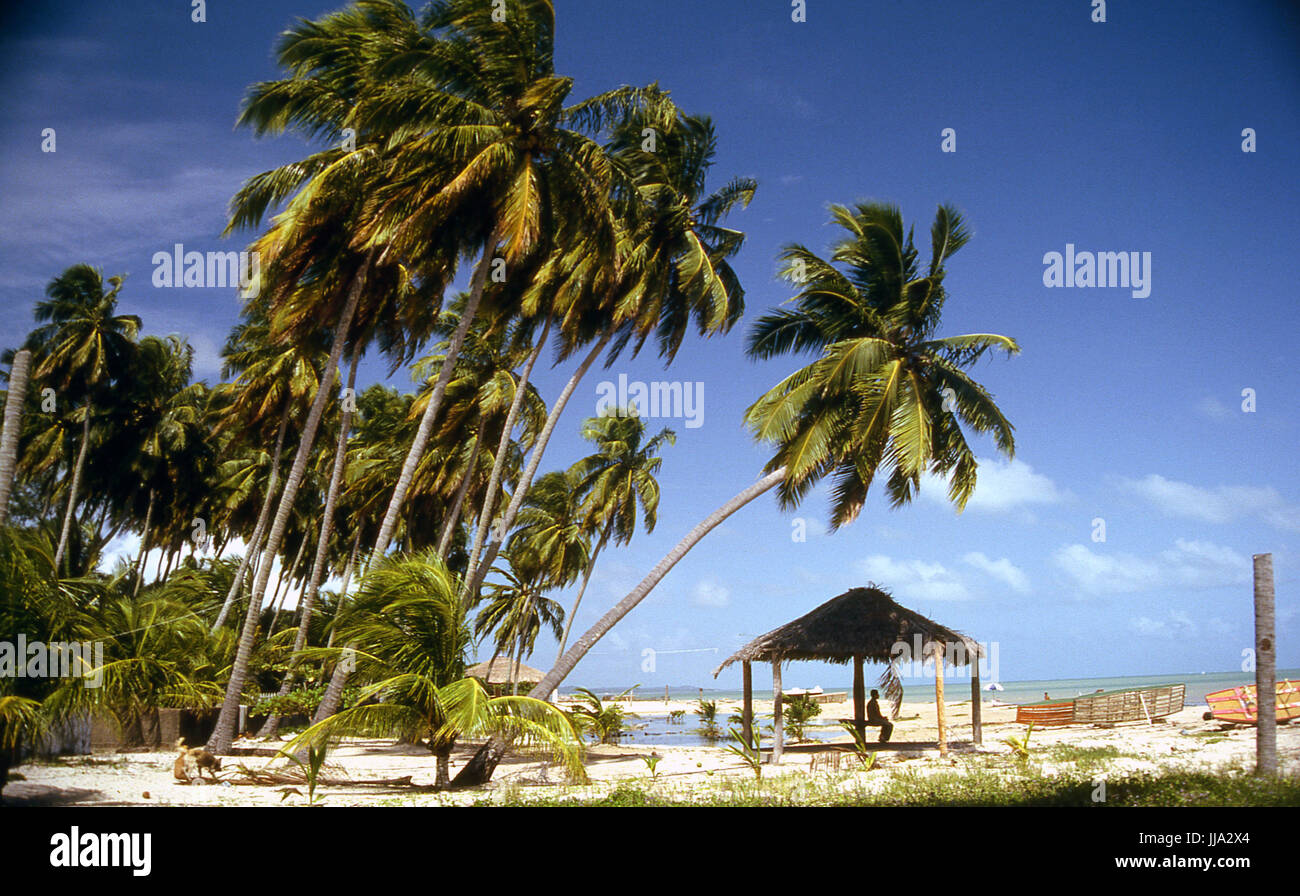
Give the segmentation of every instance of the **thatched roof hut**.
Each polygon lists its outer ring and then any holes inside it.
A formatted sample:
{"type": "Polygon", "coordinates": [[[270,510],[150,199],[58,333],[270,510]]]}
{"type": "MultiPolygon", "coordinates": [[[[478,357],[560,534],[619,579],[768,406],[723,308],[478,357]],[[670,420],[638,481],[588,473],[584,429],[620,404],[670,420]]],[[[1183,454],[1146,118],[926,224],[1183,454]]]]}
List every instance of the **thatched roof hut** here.
{"type": "Polygon", "coordinates": [[[525,664],[502,657],[498,657],[490,663],[482,662],[470,667],[466,671],[467,676],[477,678],[490,685],[509,684],[515,682],[535,684],[543,679],[544,673],[525,664]]]}
{"type": "Polygon", "coordinates": [[[947,665],[971,665],[974,735],[976,743],[980,742],[978,659],[984,652],[976,641],[896,603],[890,595],[873,583],[869,587],[851,589],[799,618],[751,641],[717,667],[714,677],[733,662],[743,663],[744,700],[743,723],[746,732],[752,731],[752,685],[751,662],[772,662],[775,724],[774,762],[779,762],[783,745],[781,663],[798,660],[815,661],[854,665],[854,689],[855,727],[865,736],[866,720],[863,662],[919,661],[938,655],[942,658],[936,666],[936,695],[939,712],[939,748],[946,753],[947,741],[944,727],[942,666],[947,665]]]}
{"type": "Polygon", "coordinates": [[[915,657],[917,653],[916,637],[920,635],[920,656],[931,656],[935,641],[945,644],[945,661],[966,666],[970,655],[978,656],[979,646],[975,641],[895,602],[889,594],[873,584],[865,588],[853,588],[801,617],[753,640],[714,669],[714,678],[726,667],[735,662],[807,660],[846,664],[858,656],[872,662],[887,663],[896,657],[898,643],[905,644],[915,657]],[[962,650],[952,649],[961,644],[962,650]]]}

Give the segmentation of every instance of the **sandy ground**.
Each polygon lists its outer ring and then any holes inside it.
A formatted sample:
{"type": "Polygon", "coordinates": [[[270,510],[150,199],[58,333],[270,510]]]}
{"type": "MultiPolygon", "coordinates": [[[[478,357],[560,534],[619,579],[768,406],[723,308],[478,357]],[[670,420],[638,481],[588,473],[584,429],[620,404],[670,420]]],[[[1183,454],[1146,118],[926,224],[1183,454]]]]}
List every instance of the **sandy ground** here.
{"type": "MultiPolygon", "coordinates": [[[[450,793],[434,791],[435,762],[425,749],[386,741],[350,739],[330,752],[328,773],[355,781],[411,776],[411,786],[338,785],[320,787],[317,795],[327,806],[468,804],[507,789],[512,793],[590,797],[607,791],[626,778],[650,784],[650,771],[643,757],[658,754],[656,792],[682,795],[723,778],[752,776],[743,763],[723,747],[619,746],[600,745],[589,748],[585,767],[592,783],[584,786],[566,785],[564,770],[543,756],[510,755],[486,788],[450,793]]],[[[284,761],[261,756],[227,756],[218,783],[186,785],[172,779],[173,752],[158,753],[104,753],[25,765],[12,770],[22,777],[4,788],[5,802],[14,805],[305,805],[306,786],[287,793],[276,787],[232,783],[238,766],[282,768],[284,761]]],[[[1114,746],[1124,754],[1105,765],[1110,775],[1177,767],[1210,770],[1254,765],[1254,730],[1201,720],[1205,707],[1190,707],[1155,724],[1130,723],[1108,728],[1085,726],[1034,729],[1031,751],[1066,743],[1080,747],[1114,746]]],[[[1014,724],[1014,708],[983,706],[984,736],[982,746],[971,744],[970,703],[949,703],[947,718],[953,750],[943,758],[932,745],[938,734],[933,704],[904,704],[890,749],[879,751],[873,770],[853,773],[880,782],[902,770],[937,771],[976,766],[983,754],[1012,754],[1002,738],[1024,735],[1024,726],[1014,724]]],[[[1278,727],[1279,758],[1285,774],[1300,774],[1300,724],[1278,727]]],[[[695,701],[639,701],[624,706],[644,719],[678,709],[686,710],[686,728],[696,727],[695,701]]],[[[809,774],[813,753],[795,748],[785,754],[780,767],[765,767],[764,776],[809,774]]],[[[851,703],[825,705],[819,722],[852,716],[851,703]]],[[[473,754],[474,745],[466,744],[453,755],[452,774],[473,754]]],[[[739,701],[720,701],[719,720],[739,710],[739,701]]],[[[242,739],[237,746],[269,747],[273,744],[242,739]]],[[[840,765],[845,774],[855,766],[846,755],[840,765]]],[[[758,702],[756,713],[770,712],[770,702],[758,702]]],[[[1044,774],[1055,773],[1046,757],[1041,764],[1044,774]]]]}

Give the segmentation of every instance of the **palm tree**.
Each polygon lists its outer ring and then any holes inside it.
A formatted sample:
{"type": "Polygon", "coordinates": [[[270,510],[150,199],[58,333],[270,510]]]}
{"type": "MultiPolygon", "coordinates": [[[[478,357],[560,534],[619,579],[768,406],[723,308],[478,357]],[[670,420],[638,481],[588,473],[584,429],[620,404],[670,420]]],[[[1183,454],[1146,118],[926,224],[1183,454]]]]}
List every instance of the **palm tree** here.
{"type": "MultiPolygon", "coordinates": [[[[949,497],[961,510],[975,489],[977,463],[961,428],[991,434],[998,449],[1009,457],[1014,453],[1013,429],[986,390],[965,371],[992,349],[1017,354],[1019,346],[1009,337],[983,333],[936,338],[945,300],[945,262],[971,238],[959,212],[941,205],[931,228],[932,246],[928,268],[921,270],[910,230],[906,232],[897,207],[863,202],[852,208],[832,206],[832,221],[847,231],[826,261],[798,243],[784,249],[782,276],[798,290],[793,307],[769,313],[758,321],[749,339],[749,355],[759,360],[791,352],[814,354],[815,359],[771,388],[747,411],[746,422],[757,437],[776,446],[763,477],[700,522],[636,586],[561,656],[531,693],[545,699],[599,639],[634,608],[696,543],[734,512],[775,486],[784,508],[794,507],[819,480],[834,475],[830,523],[833,530],[856,519],[879,468],[887,469],[886,490],[894,507],[912,500],[925,472],[947,480],[949,497]]],[[[486,750],[462,771],[463,784],[489,777],[504,746],[486,750]]]]}
{"type": "Polygon", "coordinates": [[[517,556],[511,557],[509,548],[504,556],[511,561],[511,568],[494,570],[504,581],[490,585],[487,596],[475,619],[475,634],[478,639],[492,633],[495,647],[489,666],[502,654],[512,658],[511,679],[512,693],[518,694],[517,672],[521,662],[529,656],[535,648],[537,638],[544,628],[551,630],[556,638],[560,637],[564,611],[559,603],[544,596],[551,585],[539,565],[529,565],[541,559],[524,550],[516,551],[517,556]]]}
{"type": "Polygon", "coordinates": [[[80,447],[72,469],[61,535],[55,553],[55,565],[60,568],[67,547],[91,438],[91,425],[96,402],[108,384],[122,372],[140,326],[138,316],[116,314],[117,297],[122,284],[122,277],[109,278],[107,291],[101,272],[89,265],[77,264],[52,280],[46,289],[46,299],[37,303],[35,313],[39,326],[29,337],[27,347],[32,349],[38,362],[35,373],[38,382],[53,387],[68,401],[81,404],[72,416],[81,422],[80,447]]]}
{"type": "Polygon", "coordinates": [[[589,583],[597,558],[611,540],[619,546],[629,543],[637,528],[638,506],[647,534],[654,531],[660,492],[656,476],[663,461],[658,452],[662,444],[675,444],[675,433],[667,427],[646,441],[644,423],[633,408],[609,410],[601,416],[587,419],[582,430],[583,438],[596,444],[600,450],[576,463],[571,469],[577,480],[576,494],[583,495],[583,510],[589,527],[599,534],[583,573],[579,590],[566,620],[556,655],[563,655],[573,621],[589,583]]]}
{"type": "MultiPolygon", "coordinates": [[[[318,722],[284,748],[289,752],[345,734],[396,735],[412,742],[424,740],[437,759],[437,787],[448,784],[450,755],[458,738],[503,731],[548,746],[562,757],[576,773],[580,773],[579,741],[565,715],[545,702],[525,697],[490,698],[477,681],[465,678],[465,653],[471,641],[454,577],[432,552],[419,555],[390,557],[368,573],[358,595],[337,624],[339,637],[355,659],[356,675],[364,684],[353,706],[318,722]]],[[[342,654],[341,648],[306,650],[303,658],[342,654]]]]}
{"type": "Polygon", "coordinates": [[[31,356],[30,350],[25,349],[17,352],[12,360],[8,380],[3,420],[3,430],[0,434],[0,528],[4,525],[7,518],[8,505],[17,466],[17,455],[21,421],[22,405],[25,400],[31,356]]]}
{"type": "Polygon", "coordinates": [[[215,431],[234,430],[234,444],[262,445],[272,431],[274,448],[269,456],[255,448],[252,456],[233,458],[225,468],[225,479],[233,488],[232,497],[251,498],[260,489],[263,497],[238,570],[212,629],[220,629],[244,584],[247,573],[262,549],[279,483],[282,456],[291,423],[320,389],[322,375],[317,366],[320,343],[280,345],[273,336],[269,309],[256,301],[245,308],[242,321],[232,330],[224,350],[223,376],[236,378],[218,389],[225,400],[216,418],[215,431]]]}
{"type": "Polygon", "coordinates": [[[201,383],[191,383],[193,348],[177,336],[162,338],[149,336],[140,340],[126,385],[124,414],[102,450],[129,458],[129,473],[139,484],[134,497],[146,492],[141,542],[136,564],[135,590],[139,589],[143,575],[143,561],[155,529],[188,532],[194,507],[209,484],[206,466],[213,452],[203,411],[207,402],[207,387],[201,383]]]}
{"type": "Polygon", "coordinates": [[[418,52],[404,52],[384,68],[386,88],[358,107],[358,119],[402,142],[394,157],[394,178],[383,190],[370,238],[409,247],[453,226],[462,232],[465,247],[482,247],[461,321],[449,344],[444,365],[390,501],[372,555],[372,565],[387,549],[413,476],[441,405],[454,363],[483,298],[489,272],[497,253],[508,269],[517,269],[536,253],[580,243],[609,255],[617,238],[609,197],[616,173],[603,148],[586,134],[638,108],[663,118],[669,105],[658,89],[621,88],[565,107],[573,82],[553,72],[554,11],[549,0],[505,0],[503,17],[496,9],[472,0],[450,0],[431,5],[422,26],[426,36],[418,52]]]}
{"type": "Polygon", "coordinates": [[[214,704],[222,690],[204,676],[213,669],[205,660],[212,646],[203,619],[180,598],[163,590],[137,598],[125,593],[123,578],[103,585],[94,614],[88,614],[85,640],[103,645],[103,663],[85,670],[85,676],[98,681],[98,687],[88,687],[79,679],[67,679],[48,701],[51,707],[66,715],[79,710],[107,710],[116,718],[126,745],[138,745],[154,740],[158,724],[157,709],[168,706],[202,706],[214,704]]]}
{"type": "MultiPolygon", "coordinates": [[[[300,619],[293,647],[294,656],[306,647],[312,614],[329,558],[330,542],[334,532],[335,512],[342,487],[343,476],[346,464],[348,439],[350,435],[353,403],[347,403],[343,409],[325,502],[313,565],[306,588],[299,606],[300,619]]],[[[287,696],[291,691],[295,678],[296,663],[292,662],[285,674],[278,695],[287,696]]],[[[260,734],[264,738],[275,737],[281,717],[276,712],[268,718],[260,734]]],[[[359,358],[354,356],[351,361],[346,389],[351,393],[354,389],[359,358]]]]}
{"type": "MultiPolygon", "coordinates": [[[[721,221],[737,206],[746,206],[757,188],[753,179],[737,178],[712,194],[705,194],[707,174],[717,150],[712,124],[707,118],[680,115],[663,130],[654,152],[642,147],[642,133],[657,122],[646,116],[629,116],[614,128],[609,152],[635,186],[620,209],[624,217],[617,272],[610,289],[609,303],[588,351],[556,399],[512,501],[503,516],[502,533],[510,531],[557,423],[575,388],[607,345],[611,347],[610,364],[629,343],[635,355],[652,335],[666,364],[672,361],[692,325],[703,337],[727,332],[743,313],[744,293],[728,262],[742,247],[744,234],[721,226],[721,221]]],[[[499,536],[488,547],[481,565],[467,577],[467,591],[474,591],[503,541],[499,536]]],[[[583,338],[568,331],[566,351],[575,351],[583,338]]]]}
{"type": "MultiPolygon", "coordinates": [[[[301,340],[320,330],[322,320],[332,328],[331,346],[321,382],[304,423],[296,453],[266,535],[266,554],[278,554],[345,348],[359,356],[368,338],[387,337],[399,360],[411,353],[420,328],[430,324],[445,282],[450,277],[455,248],[447,251],[448,234],[431,236],[421,243],[418,266],[422,279],[417,283],[393,246],[381,235],[371,234],[361,240],[377,185],[390,174],[389,137],[357,119],[364,98],[383,85],[375,66],[407,48],[414,35],[412,15],[404,4],[374,0],[312,22],[302,22],[282,38],[278,58],[291,77],[255,86],[239,118],[262,135],[293,127],[310,134],[341,138],[344,130],[357,126],[356,142],[340,140],[336,146],[251,179],[234,198],[228,231],[256,225],[271,206],[292,197],[254,248],[265,257],[263,288],[272,311],[273,331],[280,339],[301,340]],[[390,314],[405,326],[384,325],[390,314]]],[[[254,644],[257,618],[271,572],[269,562],[258,569],[222,711],[208,748],[225,753],[233,739],[238,703],[254,644]]]]}

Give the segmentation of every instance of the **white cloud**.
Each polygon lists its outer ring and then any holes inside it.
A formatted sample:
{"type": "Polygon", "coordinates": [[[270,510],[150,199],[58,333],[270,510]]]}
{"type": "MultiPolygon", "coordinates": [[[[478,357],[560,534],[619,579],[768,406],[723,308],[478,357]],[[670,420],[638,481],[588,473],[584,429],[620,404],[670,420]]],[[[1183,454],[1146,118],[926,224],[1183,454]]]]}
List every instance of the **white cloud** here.
{"type": "Polygon", "coordinates": [[[1184,612],[1172,609],[1164,618],[1156,619],[1146,616],[1130,619],[1130,628],[1140,634],[1172,640],[1190,638],[1196,633],[1197,627],[1190,617],[1184,612]]]}
{"type": "Polygon", "coordinates": [[[1230,419],[1234,416],[1234,411],[1215,397],[1209,396],[1202,399],[1198,406],[1198,410],[1203,416],[1216,421],[1224,421],[1230,419]]]}
{"type": "Polygon", "coordinates": [[[1193,519],[1207,523],[1221,524],[1248,517],[1257,517],[1278,528],[1300,531],[1300,506],[1288,504],[1274,488],[1253,486],[1220,486],[1212,488],[1203,488],[1184,482],[1167,479],[1157,474],[1151,474],[1140,480],[1124,480],[1125,486],[1169,516],[1193,519]]]}
{"type": "Polygon", "coordinates": [[[859,568],[866,577],[887,590],[902,602],[926,600],[937,601],[965,600],[971,597],[965,585],[954,574],[941,564],[915,560],[896,560],[884,555],[872,555],[859,562],[859,568]]]}
{"type": "Polygon", "coordinates": [[[1204,542],[1178,539],[1173,547],[1147,557],[1121,552],[1095,551],[1086,545],[1078,544],[1063,547],[1054,554],[1055,564],[1083,591],[1090,594],[1132,593],[1164,588],[1199,590],[1248,583],[1251,575],[1251,560],[1233,549],[1204,542]]]}
{"type": "MultiPolygon", "coordinates": [[[[1002,513],[1027,506],[1059,503],[1068,496],[1046,476],[1035,472],[1031,466],[1019,460],[979,459],[976,489],[967,505],[967,509],[1002,513]]],[[[926,474],[920,494],[935,503],[948,503],[948,482],[938,477],[926,474]]]]}
{"type": "Polygon", "coordinates": [[[696,604],[709,607],[725,607],[729,605],[730,590],[712,579],[705,579],[696,584],[694,591],[694,599],[696,604]]]}
{"type": "Polygon", "coordinates": [[[1006,558],[992,560],[981,552],[970,552],[963,556],[963,562],[984,572],[988,575],[1002,582],[1018,593],[1026,593],[1030,590],[1028,575],[1006,558]]]}

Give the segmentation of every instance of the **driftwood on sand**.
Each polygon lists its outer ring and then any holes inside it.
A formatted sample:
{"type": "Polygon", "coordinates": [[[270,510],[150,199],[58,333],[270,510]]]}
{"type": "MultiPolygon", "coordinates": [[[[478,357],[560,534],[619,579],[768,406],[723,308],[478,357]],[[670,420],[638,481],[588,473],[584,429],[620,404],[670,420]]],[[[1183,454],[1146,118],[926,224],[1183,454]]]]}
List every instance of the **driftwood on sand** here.
{"type": "MultiPolygon", "coordinates": [[[[291,768],[282,770],[262,769],[253,769],[240,764],[235,774],[224,779],[230,783],[237,785],[280,786],[289,785],[307,785],[307,776],[304,770],[291,768]]],[[[316,779],[316,786],[412,786],[412,775],[383,779],[355,779],[348,777],[345,772],[341,778],[322,775],[316,779]]]]}

